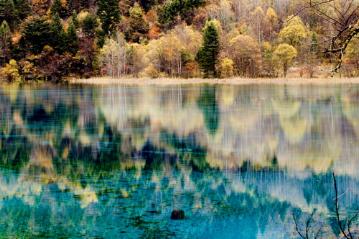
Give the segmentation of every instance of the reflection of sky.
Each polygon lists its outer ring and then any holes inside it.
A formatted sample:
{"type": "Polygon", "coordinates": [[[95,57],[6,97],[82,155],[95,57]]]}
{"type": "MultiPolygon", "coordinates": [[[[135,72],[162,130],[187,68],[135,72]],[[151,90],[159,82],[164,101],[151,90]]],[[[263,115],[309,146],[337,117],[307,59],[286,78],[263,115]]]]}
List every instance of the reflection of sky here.
{"type": "Polygon", "coordinates": [[[308,212],[317,207],[319,213],[327,214],[332,212],[333,187],[330,171],[334,170],[338,177],[342,205],[350,208],[358,203],[358,177],[359,89],[352,86],[314,87],[298,86],[282,87],[278,86],[206,87],[133,87],[115,86],[99,88],[77,88],[3,89],[0,93],[0,217],[0,230],[6,236],[23,236],[27,233],[53,237],[71,235],[75,237],[83,235],[111,238],[119,234],[129,238],[135,238],[139,235],[186,238],[239,238],[286,238],[293,233],[291,210],[296,207],[308,212]],[[172,208],[180,208],[186,211],[187,220],[180,222],[169,221],[169,216],[172,208]]]}

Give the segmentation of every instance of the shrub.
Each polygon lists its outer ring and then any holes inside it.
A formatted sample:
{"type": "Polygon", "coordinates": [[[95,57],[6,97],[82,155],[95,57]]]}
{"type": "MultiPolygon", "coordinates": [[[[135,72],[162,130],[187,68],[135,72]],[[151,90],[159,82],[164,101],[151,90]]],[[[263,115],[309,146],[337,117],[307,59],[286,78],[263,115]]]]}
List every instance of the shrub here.
{"type": "Polygon", "coordinates": [[[221,78],[228,78],[233,76],[234,74],[234,63],[232,59],[228,58],[224,58],[220,60],[219,67],[220,74],[221,78]]]}

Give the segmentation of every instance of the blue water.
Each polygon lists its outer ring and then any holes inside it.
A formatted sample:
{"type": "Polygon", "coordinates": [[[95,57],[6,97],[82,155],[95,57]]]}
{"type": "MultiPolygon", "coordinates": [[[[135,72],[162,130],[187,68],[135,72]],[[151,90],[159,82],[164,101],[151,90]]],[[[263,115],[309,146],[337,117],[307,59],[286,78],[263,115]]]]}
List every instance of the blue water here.
{"type": "MultiPolygon", "coordinates": [[[[335,203],[334,176],[337,181],[340,216],[344,220],[357,213],[359,202],[359,86],[351,85],[319,86],[213,86],[202,85],[198,86],[115,86],[97,87],[63,86],[3,86],[0,90],[0,238],[244,238],[301,238],[295,228],[294,217],[298,220],[299,231],[305,231],[305,222],[315,209],[309,233],[311,237],[322,228],[318,238],[341,237],[335,215],[335,203]],[[171,213],[175,208],[185,211],[185,220],[171,220],[171,213]]],[[[352,225],[353,234],[359,229],[355,219],[352,225]]]]}

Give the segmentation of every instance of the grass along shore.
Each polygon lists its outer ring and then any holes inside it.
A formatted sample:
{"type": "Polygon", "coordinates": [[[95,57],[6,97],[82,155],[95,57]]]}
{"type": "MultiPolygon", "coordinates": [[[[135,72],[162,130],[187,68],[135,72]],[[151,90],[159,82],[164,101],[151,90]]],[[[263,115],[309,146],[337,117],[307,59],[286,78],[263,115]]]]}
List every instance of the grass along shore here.
{"type": "Polygon", "coordinates": [[[71,79],[67,81],[71,84],[76,84],[99,85],[114,85],[118,84],[131,85],[175,85],[198,84],[222,84],[237,85],[260,84],[277,84],[281,85],[285,84],[296,85],[312,85],[345,84],[359,84],[359,78],[237,78],[215,79],[193,78],[186,79],[182,78],[154,78],[156,79],[148,78],[120,78],[98,77],[86,79],[71,79]]]}

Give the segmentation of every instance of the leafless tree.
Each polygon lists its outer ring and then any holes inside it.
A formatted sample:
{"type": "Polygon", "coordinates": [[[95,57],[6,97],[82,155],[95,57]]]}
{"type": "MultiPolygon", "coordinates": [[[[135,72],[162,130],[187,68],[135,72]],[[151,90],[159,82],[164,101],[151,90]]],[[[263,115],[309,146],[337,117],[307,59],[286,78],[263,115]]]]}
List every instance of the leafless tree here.
{"type": "Polygon", "coordinates": [[[315,15],[320,17],[329,24],[329,30],[326,37],[327,46],[324,53],[328,55],[333,55],[338,59],[333,69],[333,73],[337,73],[341,67],[343,62],[343,58],[347,48],[349,44],[359,33],[359,0],[307,0],[302,8],[296,13],[299,14],[304,11],[309,10],[315,15]]]}
{"type": "MultiPolygon", "coordinates": [[[[342,237],[337,238],[354,239],[358,239],[359,235],[352,230],[353,223],[357,220],[359,215],[359,210],[353,214],[342,219],[339,203],[339,199],[337,179],[336,178],[335,173],[332,174],[333,180],[333,184],[335,195],[334,201],[335,211],[335,215],[336,223],[342,235],[342,237]]],[[[293,211],[292,214],[296,232],[300,238],[305,239],[316,239],[323,238],[323,224],[317,222],[314,218],[316,215],[316,210],[313,210],[311,214],[306,218],[303,226],[301,226],[300,219],[298,215],[293,211]]]]}

